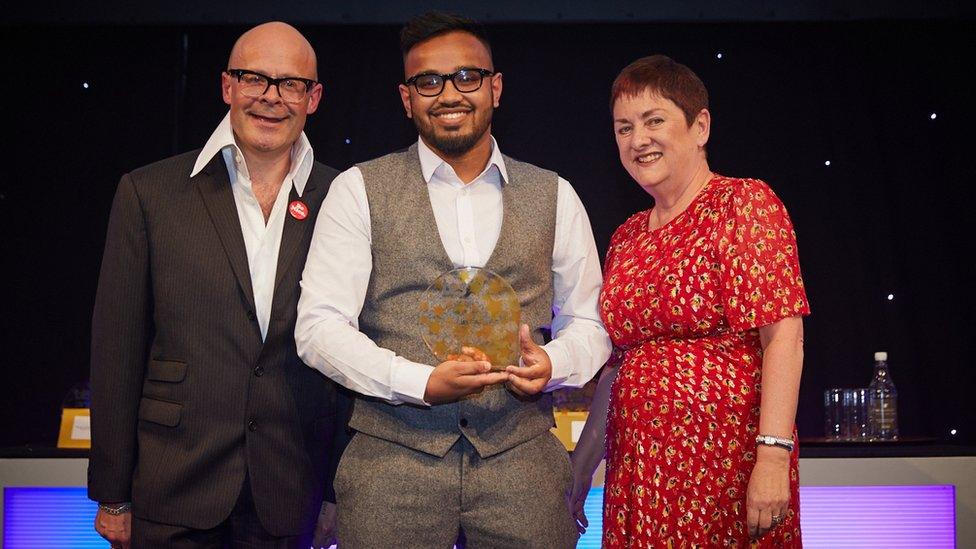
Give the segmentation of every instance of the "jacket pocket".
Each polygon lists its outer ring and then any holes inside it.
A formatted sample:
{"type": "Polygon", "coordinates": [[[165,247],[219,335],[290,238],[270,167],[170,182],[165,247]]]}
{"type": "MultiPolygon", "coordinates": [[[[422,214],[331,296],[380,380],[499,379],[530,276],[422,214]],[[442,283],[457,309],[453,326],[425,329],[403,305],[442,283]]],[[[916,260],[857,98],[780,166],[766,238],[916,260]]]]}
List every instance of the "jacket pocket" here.
{"type": "Polygon", "coordinates": [[[151,398],[141,397],[138,415],[138,419],[170,427],[175,427],[180,424],[182,405],[180,404],[151,398]]]}
{"type": "Polygon", "coordinates": [[[147,368],[146,379],[155,381],[159,381],[175,383],[183,381],[186,375],[187,366],[185,362],[164,360],[151,360],[147,368]]]}

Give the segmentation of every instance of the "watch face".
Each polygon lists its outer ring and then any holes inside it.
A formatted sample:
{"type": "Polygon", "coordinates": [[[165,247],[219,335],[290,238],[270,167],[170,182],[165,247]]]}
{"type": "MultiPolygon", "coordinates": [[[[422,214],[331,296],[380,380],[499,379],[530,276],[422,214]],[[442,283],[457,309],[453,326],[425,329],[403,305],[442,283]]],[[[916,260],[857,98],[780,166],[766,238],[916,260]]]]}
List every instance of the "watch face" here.
{"type": "Polygon", "coordinates": [[[777,446],[792,451],[794,447],[794,442],[790,439],[782,439],[769,435],[759,435],[756,440],[758,444],[770,446],[777,446]]]}

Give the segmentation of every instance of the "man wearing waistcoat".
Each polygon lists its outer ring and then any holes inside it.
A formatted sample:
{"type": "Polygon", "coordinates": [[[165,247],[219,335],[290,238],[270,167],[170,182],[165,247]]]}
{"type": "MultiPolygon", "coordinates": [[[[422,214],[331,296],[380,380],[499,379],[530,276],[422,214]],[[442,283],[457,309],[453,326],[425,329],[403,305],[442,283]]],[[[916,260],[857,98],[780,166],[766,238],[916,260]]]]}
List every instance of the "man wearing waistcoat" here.
{"type": "MultiPolygon", "coordinates": [[[[318,522],[323,535],[334,511],[330,495],[330,444],[343,421],[336,412],[337,386],[302,363],[295,350],[294,333],[300,278],[318,209],[337,171],[316,161],[302,127],[321,101],[314,50],[298,31],[283,23],[269,23],[253,28],[239,38],[221,75],[222,95],[230,110],[202,148],[137,169],[121,178],[112,208],[93,317],[91,365],[92,433],[88,496],[100,504],[94,527],[115,547],[156,548],[256,547],[309,549],[318,522]]],[[[315,547],[330,544],[321,538],[315,547]]]]}
{"type": "Polygon", "coordinates": [[[411,20],[401,32],[406,82],[398,87],[406,112],[421,136],[410,148],[355,166],[337,177],[323,205],[303,277],[296,340],[304,361],[359,394],[349,426],[356,430],[337,471],[338,537],[343,548],[404,547],[449,547],[461,535],[470,547],[561,548],[574,546],[577,535],[564,499],[572,477],[567,452],[553,434],[552,389],[583,386],[606,360],[611,348],[596,307],[602,277],[588,218],[574,190],[556,174],[502,155],[491,133],[492,112],[502,96],[502,75],[494,71],[489,44],[474,21],[434,12],[411,20]],[[488,362],[437,362],[422,341],[417,320],[422,293],[439,274],[461,266],[484,267],[502,276],[516,290],[521,306],[521,365],[491,373],[488,362]],[[551,328],[554,339],[543,346],[541,328],[551,328]]]}

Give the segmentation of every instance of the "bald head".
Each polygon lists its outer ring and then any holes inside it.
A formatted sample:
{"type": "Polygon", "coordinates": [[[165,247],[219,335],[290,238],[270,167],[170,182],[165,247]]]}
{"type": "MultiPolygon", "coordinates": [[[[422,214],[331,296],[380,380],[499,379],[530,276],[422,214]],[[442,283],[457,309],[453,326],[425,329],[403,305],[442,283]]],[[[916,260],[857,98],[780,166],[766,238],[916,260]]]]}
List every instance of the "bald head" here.
{"type": "Polygon", "coordinates": [[[297,76],[317,80],[317,64],[315,52],[308,40],[295,28],[283,22],[269,22],[257,26],[244,33],[237,41],[232,49],[228,63],[228,68],[245,68],[261,72],[267,71],[268,67],[253,66],[255,62],[268,63],[275,65],[281,65],[283,61],[287,61],[289,65],[300,68],[303,73],[286,75],[265,73],[274,76],[297,76]]]}
{"type": "Polygon", "coordinates": [[[234,45],[228,63],[228,71],[237,69],[279,82],[274,87],[268,82],[262,94],[256,96],[254,86],[246,93],[242,89],[241,73],[224,72],[221,76],[222,97],[230,109],[230,123],[235,135],[235,140],[249,162],[259,156],[274,159],[289,156],[291,148],[301,136],[307,117],[316,111],[323,95],[323,85],[316,82],[309,87],[307,80],[318,80],[315,52],[305,37],[290,25],[278,21],[257,26],[243,34],[234,45]],[[304,90],[304,96],[296,100],[294,92],[286,94],[293,100],[287,101],[281,95],[281,81],[290,87],[285,91],[295,92],[300,84],[304,90]]]}

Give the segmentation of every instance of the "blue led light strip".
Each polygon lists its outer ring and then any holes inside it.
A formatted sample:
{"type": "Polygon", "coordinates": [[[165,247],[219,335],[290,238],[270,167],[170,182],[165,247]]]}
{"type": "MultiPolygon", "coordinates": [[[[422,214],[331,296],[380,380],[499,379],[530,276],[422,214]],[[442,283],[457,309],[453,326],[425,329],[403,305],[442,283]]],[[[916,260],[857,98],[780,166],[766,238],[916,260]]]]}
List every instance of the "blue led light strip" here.
{"type": "MultiPolygon", "coordinates": [[[[934,549],[955,547],[955,489],[950,485],[927,486],[842,486],[801,488],[801,524],[804,545],[807,549],[856,547],[860,549],[882,548],[887,549],[924,547],[934,549]]],[[[3,547],[7,549],[66,548],[104,548],[109,545],[96,534],[92,526],[97,506],[87,498],[84,487],[25,487],[4,489],[4,532],[3,547]]],[[[590,528],[577,544],[578,549],[599,549],[601,540],[603,488],[597,487],[590,490],[585,506],[590,528]]]]}
{"type": "Polygon", "coordinates": [[[98,505],[87,499],[85,487],[29,487],[17,488],[5,487],[4,492],[4,516],[3,547],[9,549],[65,548],[71,549],[94,548],[102,549],[110,546],[94,530],[94,519],[98,505]]]}

